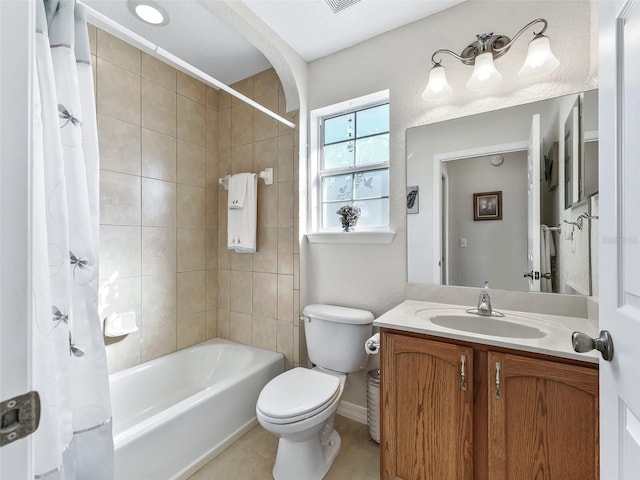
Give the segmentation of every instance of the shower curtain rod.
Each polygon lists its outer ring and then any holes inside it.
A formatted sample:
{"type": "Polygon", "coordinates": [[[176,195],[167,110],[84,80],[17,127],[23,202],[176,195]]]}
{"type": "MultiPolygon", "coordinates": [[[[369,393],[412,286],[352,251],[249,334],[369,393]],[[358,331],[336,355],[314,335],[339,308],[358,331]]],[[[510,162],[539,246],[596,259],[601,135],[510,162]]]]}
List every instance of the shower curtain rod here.
{"type": "Polygon", "coordinates": [[[124,37],[136,46],[147,53],[164,60],[176,68],[197,78],[211,86],[221,89],[278,121],[291,128],[295,128],[295,124],[272,111],[202,71],[178,57],[118,23],[92,8],[81,2],[76,2],[83,5],[86,10],[88,20],[93,24],[109,32],[122,39],[124,37]]]}

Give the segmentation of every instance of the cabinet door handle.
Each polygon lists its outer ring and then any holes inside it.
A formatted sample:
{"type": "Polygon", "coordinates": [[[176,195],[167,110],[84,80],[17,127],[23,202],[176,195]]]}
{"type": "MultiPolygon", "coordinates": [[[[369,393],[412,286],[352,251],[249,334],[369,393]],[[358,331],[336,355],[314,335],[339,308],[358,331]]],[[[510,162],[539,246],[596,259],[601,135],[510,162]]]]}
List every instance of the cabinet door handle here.
{"type": "Polygon", "coordinates": [[[464,392],[465,391],[467,390],[466,377],[466,355],[461,355],[460,359],[461,361],[461,388],[464,392]]]}
{"type": "Polygon", "coordinates": [[[496,375],[495,379],[496,378],[495,382],[496,388],[495,395],[497,399],[501,399],[501,390],[500,379],[501,365],[500,361],[495,363],[496,375]]]}

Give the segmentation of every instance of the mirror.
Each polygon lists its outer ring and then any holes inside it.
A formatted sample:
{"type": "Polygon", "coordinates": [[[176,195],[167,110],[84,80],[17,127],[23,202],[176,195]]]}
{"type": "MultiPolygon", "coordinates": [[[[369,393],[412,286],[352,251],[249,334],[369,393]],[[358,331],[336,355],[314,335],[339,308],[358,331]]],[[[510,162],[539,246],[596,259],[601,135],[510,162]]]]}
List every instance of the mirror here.
{"type": "Polygon", "coordinates": [[[481,287],[488,281],[489,287],[511,290],[591,295],[597,292],[596,251],[596,240],[598,167],[597,89],[561,97],[407,129],[407,192],[411,192],[412,208],[407,210],[408,248],[408,281],[412,283],[429,283],[481,287]]]}

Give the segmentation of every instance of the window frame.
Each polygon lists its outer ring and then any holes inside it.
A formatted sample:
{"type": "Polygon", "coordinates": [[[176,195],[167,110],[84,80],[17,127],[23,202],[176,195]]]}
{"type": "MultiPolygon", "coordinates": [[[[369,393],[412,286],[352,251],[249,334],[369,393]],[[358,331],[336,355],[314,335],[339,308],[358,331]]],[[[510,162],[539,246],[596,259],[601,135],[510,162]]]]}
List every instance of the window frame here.
{"type": "MultiPolygon", "coordinates": [[[[373,198],[386,199],[389,203],[389,207],[385,225],[365,226],[357,229],[358,232],[389,232],[390,214],[390,162],[391,150],[389,145],[389,154],[386,161],[331,169],[324,169],[323,149],[324,145],[324,122],[329,119],[383,105],[390,104],[389,97],[389,91],[385,90],[337,104],[312,111],[310,117],[311,122],[309,188],[310,195],[309,210],[309,216],[310,220],[309,231],[313,233],[343,233],[339,227],[322,227],[322,182],[324,178],[348,174],[356,174],[364,171],[387,170],[388,174],[388,195],[373,198]]],[[[391,138],[391,121],[389,131],[359,137],[355,136],[356,128],[354,128],[354,136],[352,141],[388,134],[391,138]]],[[[341,143],[349,140],[333,142],[326,145],[341,143]]],[[[352,199],[353,203],[359,201],[352,199]]]]}

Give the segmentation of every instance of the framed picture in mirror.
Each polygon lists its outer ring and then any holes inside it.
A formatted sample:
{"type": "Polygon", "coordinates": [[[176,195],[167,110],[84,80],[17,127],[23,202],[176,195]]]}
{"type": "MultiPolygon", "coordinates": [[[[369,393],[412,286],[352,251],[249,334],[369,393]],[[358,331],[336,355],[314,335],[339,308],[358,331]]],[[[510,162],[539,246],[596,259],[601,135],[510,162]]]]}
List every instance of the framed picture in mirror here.
{"type": "Polygon", "coordinates": [[[553,142],[553,144],[544,158],[544,177],[547,188],[548,191],[552,191],[557,187],[558,181],[558,164],[559,146],[559,142],[553,142]]]}
{"type": "Polygon", "coordinates": [[[494,192],[482,192],[473,194],[474,221],[489,220],[502,220],[502,191],[496,191],[494,192]]]}

